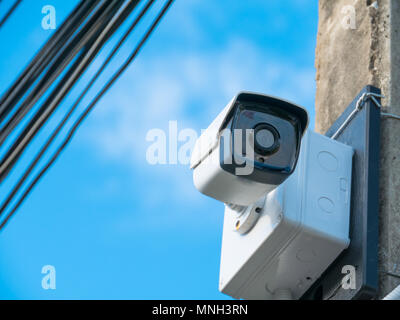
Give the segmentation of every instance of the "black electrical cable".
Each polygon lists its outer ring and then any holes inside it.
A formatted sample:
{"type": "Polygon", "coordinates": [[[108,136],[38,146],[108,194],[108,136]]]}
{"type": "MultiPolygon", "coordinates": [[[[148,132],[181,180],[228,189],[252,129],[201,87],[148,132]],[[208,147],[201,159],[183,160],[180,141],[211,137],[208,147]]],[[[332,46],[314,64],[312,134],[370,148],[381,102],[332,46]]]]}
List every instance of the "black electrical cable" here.
{"type": "Polygon", "coordinates": [[[63,49],[59,57],[52,64],[44,76],[24,100],[12,116],[0,130],[0,147],[12,131],[19,124],[21,120],[29,111],[63,71],[73,59],[92,38],[95,33],[100,31],[109,20],[111,20],[114,15],[123,4],[125,0],[114,0],[112,1],[105,1],[87,22],[83,28],[76,34],[67,47],[63,49]]]}
{"type": "MultiPolygon", "coordinates": [[[[80,30],[70,39],[65,39],[63,44],[50,56],[50,60],[47,64],[47,69],[44,74],[14,112],[14,113],[0,129],[0,146],[19,122],[29,111],[63,71],[67,67],[69,63],[84,46],[90,40],[91,36],[101,28],[102,24],[98,23],[103,19],[111,19],[113,12],[109,11],[112,9],[108,2],[103,2],[95,11],[80,30]]],[[[18,101],[24,95],[21,92],[14,101],[18,101]]],[[[10,108],[14,106],[6,106],[10,108]]]]}
{"type": "MultiPolygon", "coordinates": [[[[61,100],[59,98],[55,104],[52,100],[55,97],[59,97],[59,91],[62,90],[62,94],[61,97],[64,97],[68,90],[82,73],[82,72],[75,73],[75,69],[80,65],[80,70],[82,70],[80,62],[84,58],[86,62],[88,58],[84,56],[87,52],[86,48],[77,58],[74,64],[69,69],[66,76],[60,81],[49,97],[45,102],[40,110],[46,109],[48,105],[57,106],[61,100]],[[70,84],[69,77],[73,73],[75,76],[71,86],[66,87],[64,84],[66,82],[70,84]]],[[[2,181],[12,168],[20,155],[20,150],[25,148],[26,145],[21,146],[21,141],[23,141],[27,132],[30,133],[30,127],[35,124],[35,119],[31,119],[31,120],[22,132],[7,151],[5,156],[2,159],[0,163],[0,182],[2,181]]],[[[124,0],[119,1],[112,1],[115,3],[109,8],[105,8],[104,12],[101,13],[94,22],[96,29],[88,29],[91,33],[91,38],[88,38],[85,44],[86,46],[88,41],[95,41],[99,34],[105,27],[107,23],[112,20],[115,14],[120,8],[124,1],[124,0]]],[[[86,40],[87,34],[83,34],[86,40]]],[[[19,123],[12,123],[12,125],[16,125],[19,123]]],[[[87,67],[87,63],[82,66],[87,67]]]]}
{"type": "Polygon", "coordinates": [[[8,19],[16,9],[18,6],[22,1],[23,0],[16,0],[10,9],[6,12],[5,16],[1,19],[0,24],[0,29],[3,25],[8,19]]]}
{"type": "MultiPolygon", "coordinates": [[[[10,149],[7,154],[2,160],[5,161],[10,162],[10,157],[14,152],[15,149],[20,147],[20,143],[37,123],[38,119],[48,110],[48,105],[53,106],[49,109],[53,111],[72,87],[75,82],[79,79],[81,75],[89,65],[92,60],[107,40],[116,30],[129,15],[138,4],[139,0],[128,0],[126,7],[118,16],[118,18],[109,30],[107,34],[102,36],[102,40],[97,41],[97,49],[93,52],[91,54],[88,59],[86,58],[86,63],[82,65],[81,61],[87,53],[89,51],[85,51],[74,64],[60,83],[43,105],[36,113],[12,147],[10,149]],[[66,83],[70,80],[71,74],[75,74],[74,79],[70,86],[67,86],[65,90],[63,89],[63,95],[56,102],[54,97],[59,97],[60,88],[64,88],[66,83]],[[81,66],[79,73],[75,72],[76,67],[81,66]]],[[[104,26],[98,30],[98,34],[92,35],[95,42],[103,31],[104,26]]],[[[5,177],[1,177],[4,168],[1,168],[0,173],[0,180],[5,177]]],[[[46,118],[46,119],[42,121],[38,129],[39,129],[50,114],[46,118]]],[[[34,137],[29,137],[28,143],[33,138],[34,137]]],[[[108,20],[102,19],[103,24],[108,20]]],[[[23,149],[27,146],[25,145],[19,149],[23,149]]],[[[2,161],[0,166],[4,163],[2,161]]],[[[13,162],[16,162],[12,159],[13,162]]]]}
{"type": "Polygon", "coordinates": [[[89,47],[87,52],[79,57],[48,98],[27,125],[3,158],[0,164],[0,181],[3,180],[31,141],[44,124],[71,89],[76,82],[87,68],[95,57],[106,41],[116,29],[114,26],[119,26],[133,10],[136,5],[135,1],[128,1],[122,11],[120,12],[109,22],[102,20],[103,22],[107,22],[107,26],[101,29],[101,36],[95,34],[93,38],[94,43],[94,47],[89,47]]]}
{"type": "Polygon", "coordinates": [[[68,17],[39,51],[20,75],[3,95],[0,100],[0,121],[6,116],[5,112],[15,104],[15,96],[18,92],[20,94],[29,87],[45,68],[48,67],[49,63],[54,56],[68,40],[72,34],[79,27],[94,8],[101,0],[82,0],[68,17]]]}
{"type": "Polygon", "coordinates": [[[101,0],[82,0],[53,35],[39,51],[17,79],[3,95],[0,100],[0,121],[2,121],[9,113],[15,105],[22,97],[33,83],[37,80],[38,76],[48,67],[51,61],[67,42],[67,41],[83,22],[98,4],[101,0]]]}
{"type": "Polygon", "coordinates": [[[119,69],[95,97],[95,99],[91,102],[71,128],[67,136],[49,161],[36,176],[29,185],[3,221],[0,223],[0,232],[29,194],[33,188],[44,174],[48,170],[68,144],[76,131],[80,125],[97,103],[112,86],[115,82],[124,72],[136,57],[145,43],[152,33],[173,2],[173,0],[168,0],[165,4],[161,11],[153,22],[151,26],[138,44],[135,49],[129,57],[119,69]]]}
{"type": "Polygon", "coordinates": [[[95,82],[104,70],[137,25],[152,5],[155,0],[149,0],[147,3],[132,23],[131,25],[115,46],[112,51],[102,65],[82,92],[69,111],[64,117],[57,127],[36,156],[28,168],[5,200],[0,208],[0,216],[7,207],[20,188],[42,157],[49,147],[71,116],[76,109],[79,104],[91,87],[95,82]]]}

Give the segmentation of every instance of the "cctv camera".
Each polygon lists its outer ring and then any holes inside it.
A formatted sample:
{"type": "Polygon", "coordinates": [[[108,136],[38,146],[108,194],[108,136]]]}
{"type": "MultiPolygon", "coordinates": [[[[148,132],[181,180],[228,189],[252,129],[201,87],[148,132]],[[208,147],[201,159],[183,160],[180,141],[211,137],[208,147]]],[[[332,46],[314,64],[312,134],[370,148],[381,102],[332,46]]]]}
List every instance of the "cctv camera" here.
{"type": "Polygon", "coordinates": [[[197,141],[191,160],[194,184],[198,190],[204,194],[226,203],[222,243],[219,287],[221,292],[238,299],[265,299],[300,298],[349,244],[349,231],[353,148],[312,131],[306,131],[308,120],[307,112],[302,108],[286,101],[265,95],[244,92],[239,94],[229,103],[197,141]]]}
{"type": "Polygon", "coordinates": [[[295,170],[300,150],[302,136],[306,129],[308,122],[307,112],[302,108],[286,101],[269,96],[246,92],[242,92],[237,95],[223,110],[197,141],[192,156],[191,165],[194,183],[197,189],[204,194],[230,205],[242,207],[255,203],[263,194],[271,191],[286,180],[295,170]]]}

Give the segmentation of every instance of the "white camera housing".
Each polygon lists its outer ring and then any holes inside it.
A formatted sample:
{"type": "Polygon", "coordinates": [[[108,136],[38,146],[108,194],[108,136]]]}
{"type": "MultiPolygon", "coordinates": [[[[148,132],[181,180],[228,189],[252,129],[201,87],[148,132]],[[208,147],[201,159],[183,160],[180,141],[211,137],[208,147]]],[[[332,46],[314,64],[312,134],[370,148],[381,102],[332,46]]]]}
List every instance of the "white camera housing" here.
{"type": "MultiPolygon", "coordinates": [[[[274,189],[293,173],[296,166],[301,144],[301,138],[308,124],[308,115],[304,109],[287,101],[270,96],[247,92],[241,92],[229,103],[205,131],[197,141],[191,159],[191,166],[194,184],[200,192],[227,204],[239,206],[250,206],[266,193],[274,189]],[[253,158],[243,156],[243,166],[235,165],[237,156],[233,157],[234,152],[233,131],[237,129],[235,120],[245,113],[250,113],[250,118],[246,120],[254,123],[245,125],[250,132],[253,142],[256,138],[255,133],[258,124],[271,127],[276,133],[276,142],[280,142],[280,147],[265,156],[258,154],[253,158]],[[258,115],[259,119],[249,119],[258,115]],[[268,162],[272,164],[267,168],[268,162]],[[238,109],[243,106],[243,111],[238,109]],[[262,164],[258,159],[263,160],[262,164]],[[223,164],[233,164],[231,166],[223,164]]],[[[243,144],[251,145],[246,140],[243,144]]],[[[252,149],[258,149],[252,145],[252,149]]],[[[268,129],[263,131],[268,133],[268,129]]]]}
{"type": "Polygon", "coordinates": [[[298,164],[294,174],[275,190],[267,194],[259,206],[263,208],[253,228],[244,235],[237,231],[237,224],[240,214],[226,206],[225,212],[221,258],[219,287],[221,292],[238,299],[275,299],[283,292],[294,299],[299,299],[349,244],[349,232],[351,185],[353,148],[316,133],[308,131],[303,140],[298,164]]]}
{"type": "Polygon", "coordinates": [[[299,299],[349,244],[349,231],[353,148],[311,131],[306,131],[308,116],[304,109],[287,101],[264,95],[242,92],[230,102],[197,141],[191,160],[194,184],[199,191],[226,204],[222,244],[219,289],[224,293],[237,299],[299,299]],[[232,157],[237,155],[234,140],[247,142],[247,135],[237,138],[232,132],[237,128],[252,129],[251,136],[255,154],[253,158],[248,157],[247,150],[238,149],[245,160],[242,167],[232,157]],[[236,173],[249,164],[255,171],[244,176],[236,173]],[[264,146],[256,146],[257,133],[262,131],[263,142],[264,146]]]}

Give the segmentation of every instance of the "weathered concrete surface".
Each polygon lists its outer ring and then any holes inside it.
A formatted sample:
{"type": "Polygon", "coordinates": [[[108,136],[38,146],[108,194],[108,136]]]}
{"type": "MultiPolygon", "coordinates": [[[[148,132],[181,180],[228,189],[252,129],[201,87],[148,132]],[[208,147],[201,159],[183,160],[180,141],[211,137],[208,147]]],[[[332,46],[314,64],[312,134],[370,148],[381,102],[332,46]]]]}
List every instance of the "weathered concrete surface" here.
{"type": "MultiPolygon", "coordinates": [[[[316,106],[316,130],[322,133],[326,131],[365,85],[370,84],[381,88],[386,98],[382,102],[386,112],[400,114],[400,0],[381,0],[377,1],[365,0],[319,0],[319,25],[316,55],[317,83],[316,106]],[[350,5],[354,7],[356,20],[355,30],[342,22],[351,12],[344,9],[350,5]]],[[[380,297],[384,295],[400,283],[400,121],[391,119],[382,119],[381,138],[382,147],[381,153],[380,210],[380,297]]]]}
{"type": "MultiPolygon", "coordinates": [[[[381,224],[380,235],[381,295],[385,294],[396,286],[400,284],[400,121],[391,119],[382,119],[381,142],[382,146],[381,155],[380,209],[381,224]]],[[[390,17],[390,71],[390,75],[389,86],[387,94],[388,98],[385,112],[400,115],[400,0],[391,0],[391,6],[389,11],[390,17]]]]}
{"type": "Polygon", "coordinates": [[[378,10],[368,5],[369,1],[363,0],[354,1],[350,0],[319,0],[319,25],[316,55],[317,83],[316,106],[316,130],[322,133],[326,131],[365,85],[370,84],[387,89],[389,76],[387,63],[389,54],[389,35],[387,19],[380,19],[381,13],[385,10],[383,2],[389,2],[381,0],[380,6],[378,10]],[[356,21],[355,29],[346,29],[342,22],[347,16],[342,10],[349,5],[354,6],[356,21]],[[386,72],[381,72],[383,66],[386,72]]]}

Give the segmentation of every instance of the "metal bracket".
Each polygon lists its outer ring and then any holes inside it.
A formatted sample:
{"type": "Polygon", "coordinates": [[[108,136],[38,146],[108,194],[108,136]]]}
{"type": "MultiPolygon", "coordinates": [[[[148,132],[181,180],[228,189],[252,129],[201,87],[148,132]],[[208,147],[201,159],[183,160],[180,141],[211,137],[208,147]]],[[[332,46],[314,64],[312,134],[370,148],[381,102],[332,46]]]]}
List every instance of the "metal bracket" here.
{"type": "Polygon", "coordinates": [[[378,239],[379,187],[379,166],[381,110],[380,105],[381,91],[377,88],[367,85],[328,131],[326,135],[352,147],[355,151],[353,162],[353,170],[350,227],[350,245],[314,284],[302,298],[306,300],[362,300],[373,299],[376,295],[378,288],[378,239]],[[347,274],[342,272],[344,266],[353,266],[355,270],[355,289],[345,289],[342,285],[342,280],[347,274]]]}
{"type": "Polygon", "coordinates": [[[381,117],[384,118],[389,118],[397,120],[400,120],[400,116],[398,115],[393,114],[391,113],[387,113],[381,112],[381,117]]]}
{"type": "Polygon", "coordinates": [[[365,103],[368,99],[371,99],[379,109],[382,107],[380,102],[375,98],[384,98],[384,96],[383,95],[371,92],[366,92],[362,94],[362,95],[358,100],[354,109],[342,124],[336,132],[332,135],[331,139],[336,139],[341,133],[348,125],[353,119],[356,115],[357,113],[361,111],[365,103]]]}

